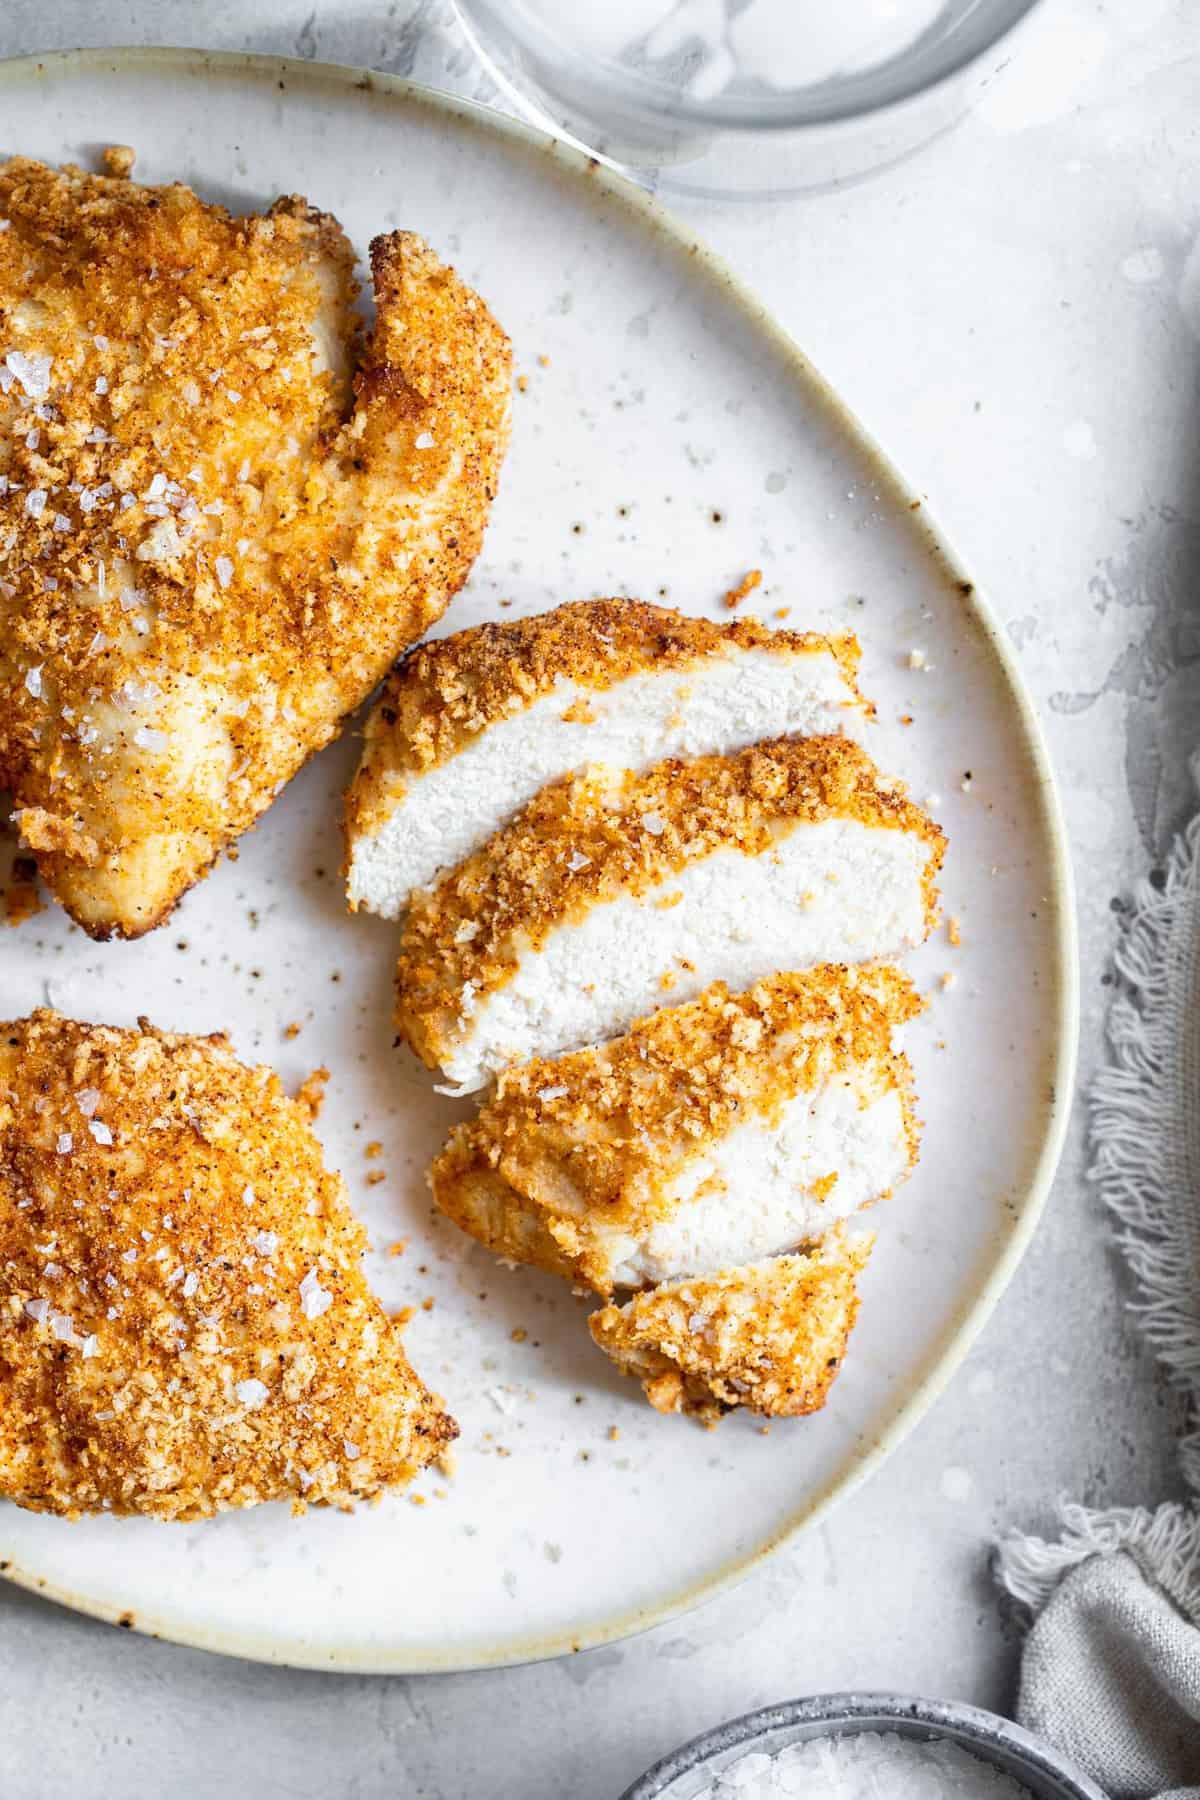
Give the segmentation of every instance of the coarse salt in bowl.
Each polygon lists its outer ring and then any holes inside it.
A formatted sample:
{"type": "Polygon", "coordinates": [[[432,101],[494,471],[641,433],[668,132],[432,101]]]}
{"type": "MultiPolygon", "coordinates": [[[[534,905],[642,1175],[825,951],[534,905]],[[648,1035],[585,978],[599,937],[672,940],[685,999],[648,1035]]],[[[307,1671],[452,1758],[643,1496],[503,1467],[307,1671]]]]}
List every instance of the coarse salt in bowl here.
{"type": "Polygon", "coordinates": [[[811,1739],[790,1745],[773,1754],[750,1751],[717,1775],[701,1800],[723,1800],[735,1794],[742,1800],[774,1800],[778,1796],[805,1796],[807,1800],[1033,1800],[1029,1788],[947,1739],[920,1740],[892,1732],[873,1731],[811,1739]]]}
{"type": "Polygon", "coordinates": [[[1059,1753],[1010,1721],[967,1705],[884,1694],[839,1694],[802,1699],[767,1708],[716,1728],[659,1762],[623,1795],[624,1800],[761,1800],[777,1796],[803,1796],[805,1800],[1106,1800],[1100,1789],[1059,1753]]]}

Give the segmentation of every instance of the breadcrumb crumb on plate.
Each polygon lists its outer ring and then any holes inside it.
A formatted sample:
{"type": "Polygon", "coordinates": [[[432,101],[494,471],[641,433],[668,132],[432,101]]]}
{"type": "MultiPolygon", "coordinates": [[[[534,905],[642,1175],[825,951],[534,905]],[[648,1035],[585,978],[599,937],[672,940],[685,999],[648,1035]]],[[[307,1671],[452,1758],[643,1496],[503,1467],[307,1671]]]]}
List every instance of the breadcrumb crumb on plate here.
{"type": "Polygon", "coordinates": [[[798,1417],[821,1409],[842,1363],[858,1310],[857,1279],[870,1254],[874,1234],[837,1232],[813,1255],[791,1255],[647,1290],[621,1306],[609,1305],[589,1318],[592,1339],[625,1373],[640,1381],[649,1403],[659,1412],[688,1414],[709,1427],[738,1406],[767,1417],[798,1417]]]}
{"type": "Polygon", "coordinates": [[[45,1010],[0,1027],[0,1493],[28,1509],[74,1515],[99,1511],[185,1521],[279,1499],[344,1508],[406,1484],[454,1439],[458,1428],[411,1370],[397,1329],[372,1296],[361,1269],[366,1235],[350,1210],[341,1176],[326,1170],[304,1106],[288,1099],[272,1071],[239,1063],[223,1036],[198,1038],[84,1025],[45,1010]]]}

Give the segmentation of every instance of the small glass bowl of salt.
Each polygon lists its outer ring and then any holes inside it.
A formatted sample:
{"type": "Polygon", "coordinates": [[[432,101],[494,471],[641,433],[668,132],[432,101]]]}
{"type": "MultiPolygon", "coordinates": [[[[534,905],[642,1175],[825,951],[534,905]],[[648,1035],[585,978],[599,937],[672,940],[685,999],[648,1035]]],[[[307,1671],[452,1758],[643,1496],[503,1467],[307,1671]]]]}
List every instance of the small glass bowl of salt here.
{"type": "Polygon", "coordinates": [[[877,1694],[841,1694],[794,1701],[747,1715],[702,1736],[661,1761],[627,1791],[622,1800],[905,1800],[1106,1800],[1100,1789],[1058,1753],[1010,1721],[964,1704],[877,1694]]]}
{"type": "Polygon", "coordinates": [[[816,0],[453,0],[462,28],[505,98],[523,116],[657,191],[677,197],[765,197],[837,185],[901,159],[961,118],[1014,51],[1011,35],[1037,0],[816,0]]]}

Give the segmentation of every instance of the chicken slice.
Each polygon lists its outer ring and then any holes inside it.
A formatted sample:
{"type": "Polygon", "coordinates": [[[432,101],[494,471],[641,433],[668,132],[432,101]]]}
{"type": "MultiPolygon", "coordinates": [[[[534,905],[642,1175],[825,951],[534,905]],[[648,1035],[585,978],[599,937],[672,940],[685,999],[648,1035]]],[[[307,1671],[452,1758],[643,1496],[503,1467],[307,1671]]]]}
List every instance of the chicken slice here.
{"type": "Polygon", "coordinates": [[[822,1408],[841,1364],[858,1309],[857,1278],[869,1258],[874,1235],[837,1232],[813,1255],[790,1255],[662,1286],[637,1294],[623,1306],[608,1305],[588,1319],[593,1339],[624,1373],[639,1380],[651,1405],[661,1412],[689,1414],[710,1427],[737,1406],[768,1417],[796,1417],[822,1408]]]}
{"type": "Polygon", "coordinates": [[[856,686],[859,647],[854,637],[775,631],[750,618],[720,624],[639,602],[617,599],[575,603],[520,621],[480,626],[414,649],[395,670],[368,722],[364,755],[346,802],[348,902],[394,919],[402,913],[412,892],[473,851],[549,782],[595,762],[639,770],[669,756],[730,752],[760,739],[861,730],[872,711],[856,686]]]}
{"type": "Polygon", "coordinates": [[[99,1510],[186,1520],[277,1499],[345,1506],[407,1483],[456,1436],[456,1426],[410,1369],[399,1325],[385,1315],[360,1270],[366,1236],[350,1211],[341,1177],[326,1170],[304,1106],[285,1097],[272,1071],[239,1064],[223,1037],[198,1038],[86,1025],[41,1010],[0,1028],[0,1493],[33,1510],[75,1515],[99,1510]]]}
{"type": "Polygon", "coordinates": [[[379,681],[398,652],[437,618],[465,579],[479,547],[509,431],[511,359],[507,340],[478,297],[411,232],[378,237],[370,247],[377,321],[365,340],[354,309],[353,251],[337,222],[295,197],[279,200],[266,216],[234,217],[180,185],[156,188],[17,158],[0,166],[0,786],[14,793],[17,823],[53,893],[92,936],[135,936],[155,925],[379,681]]]}
{"type": "Polygon", "coordinates": [[[718,979],[739,990],[775,970],[891,956],[922,941],[936,917],[935,879],[946,843],[939,827],[846,738],[777,739],[732,755],[663,762],[639,775],[602,767],[548,787],[477,853],[412,899],[396,977],[398,1029],[425,1063],[465,1090],[475,1089],[511,1062],[609,1039],[664,1000],[687,1001],[718,979]]]}
{"type": "Polygon", "coordinates": [[[503,1258],[535,1264],[600,1292],[689,1278],[793,1249],[890,1193],[916,1162],[919,1140],[907,1059],[893,1048],[893,1031],[918,1013],[922,1004],[906,975],[883,965],[863,969],[831,967],[772,977],[735,996],[719,984],[693,1003],[656,1012],[615,1043],[507,1070],[476,1119],[457,1128],[431,1169],[431,1184],[438,1209],[503,1258]]]}

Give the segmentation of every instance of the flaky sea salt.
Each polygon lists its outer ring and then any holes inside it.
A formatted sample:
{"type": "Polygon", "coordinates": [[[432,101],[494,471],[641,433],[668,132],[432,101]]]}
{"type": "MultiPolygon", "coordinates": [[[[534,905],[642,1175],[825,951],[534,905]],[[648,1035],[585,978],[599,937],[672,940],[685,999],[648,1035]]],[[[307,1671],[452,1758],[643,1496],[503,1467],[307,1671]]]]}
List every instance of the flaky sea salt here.
{"type": "Polygon", "coordinates": [[[252,1409],[260,1407],[268,1398],[269,1390],[264,1383],[256,1378],[250,1378],[235,1384],[235,1394],[241,1404],[252,1409]]]}
{"type": "Polygon", "coordinates": [[[317,1272],[314,1268],[302,1279],[299,1289],[302,1307],[305,1317],[311,1320],[321,1317],[332,1303],[333,1297],[332,1293],[322,1287],[318,1279],[317,1272]]]}
{"type": "Polygon", "coordinates": [[[95,1142],[100,1145],[109,1146],[113,1144],[113,1135],[111,1129],[100,1120],[92,1119],[89,1123],[89,1130],[95,1142]]]}
{"type": "Polygon", "coordinates": [[[1028,1790],[984,1761],[945,1739],[925,1741],[890,1733],[864,1732],[841,1736],[829,1736],[794,1744],[774,1756],[752,1751],[725,1768],[697,1800],[723,1800],[734,1793],[742,1800],[769,1800],[775,1796],[803,1796],[803,1800],[921,1800],[1033,1800],[1028,1790]]]}
{"type": "Polygon", "coordinates": [[[29,397],[37,399],[44,398],[49,391],[52,359],[49,355],[29,354],[11,350],[4,358],[7,368],[29,397]]]}
{"type": "Polygon", "coordinates": [[[219,555],[215,560],[215,571],[218,582],[222,589],[228,589],[233,576],[233,565],[231,559],[224,555],[219,555]]]}
{"type": "Polygon", "coordinates": [[[252,1242],[256,1250],[265,1257],[273,1256],[278,1246],[278,1235],[272,1231],[266,1230],[260,1230],[252,1237],[252,1242]]]}
{"type": "Polygon", "coordinates": [[[113,695],[114,701],[120,706],[130,708],[157,698],[162,690],[153,681],[140,681],[130,678],[123,682],[113,695]]]}

